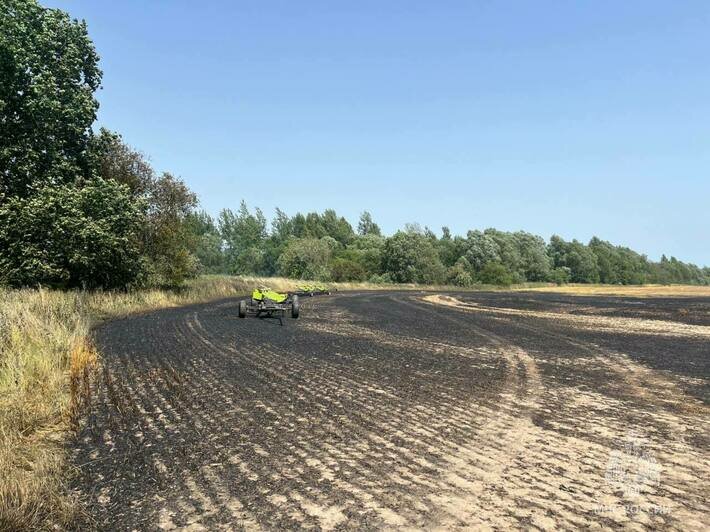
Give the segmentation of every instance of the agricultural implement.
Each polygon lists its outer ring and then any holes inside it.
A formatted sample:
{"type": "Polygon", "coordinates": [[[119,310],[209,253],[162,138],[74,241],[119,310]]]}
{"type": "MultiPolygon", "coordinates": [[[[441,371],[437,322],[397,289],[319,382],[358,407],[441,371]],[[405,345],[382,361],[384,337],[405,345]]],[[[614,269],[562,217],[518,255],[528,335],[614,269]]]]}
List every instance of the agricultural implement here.
{"type": "Polygon", "coordinates": [[[305,284],[299,286],[295,294],[303,296],[307,296],[312,297],[315,295],[330,295],[331,291],[327,286],[318,284],[305,284]]]}
{"type": "Polygon", "coordinates": [[[287,294],[281,293],[265,288],[258,288],[253,291],[252,296],[250,300],[242,300],[239,302],[238,313],[240,318],[245,318],[249,315],[253,315],[260,318],[278,318],[283,326],[282,320],[289,311],[292,318],[297,319],[300,314],[300,306],[298,294],[287,294]]]}

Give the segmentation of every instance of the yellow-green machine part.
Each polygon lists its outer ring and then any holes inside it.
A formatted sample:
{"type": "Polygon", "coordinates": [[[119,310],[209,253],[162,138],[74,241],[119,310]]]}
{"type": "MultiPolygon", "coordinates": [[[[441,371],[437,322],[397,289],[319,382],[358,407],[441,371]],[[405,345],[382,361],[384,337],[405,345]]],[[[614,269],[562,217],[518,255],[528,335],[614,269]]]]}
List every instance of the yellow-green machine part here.
{"type": "Polygon", "coordinates": [[[288,298],[287,294],[279,293],[269,289],[259,290],[261,289],[255,289],[252,294],[252,297],[254,300],[261,301],[266,298],[277,303],[282,303],[288,298]]]}

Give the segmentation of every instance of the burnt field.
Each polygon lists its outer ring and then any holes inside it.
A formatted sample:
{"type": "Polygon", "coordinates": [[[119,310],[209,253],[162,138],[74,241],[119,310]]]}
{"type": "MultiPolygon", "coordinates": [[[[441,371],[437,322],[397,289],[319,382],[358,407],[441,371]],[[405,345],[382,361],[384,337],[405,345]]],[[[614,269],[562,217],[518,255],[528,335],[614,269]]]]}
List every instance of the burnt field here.
{"type": "Polygon", "coordinates": [[[236,300],[166,310],[109,322],[95,332],[104,364],[95,384],[91,409],[72,455],[79,472],[75,488],[88,506],[87,525],[103,530],[204,529],[431,529],[508,528],[572,529],[592,527],[702,529],[710,514],[710,298],[579,297],[530,292],[431,294],[407,292],[347,294],[304,300],[300,320],[239,320],[236,300]]]}

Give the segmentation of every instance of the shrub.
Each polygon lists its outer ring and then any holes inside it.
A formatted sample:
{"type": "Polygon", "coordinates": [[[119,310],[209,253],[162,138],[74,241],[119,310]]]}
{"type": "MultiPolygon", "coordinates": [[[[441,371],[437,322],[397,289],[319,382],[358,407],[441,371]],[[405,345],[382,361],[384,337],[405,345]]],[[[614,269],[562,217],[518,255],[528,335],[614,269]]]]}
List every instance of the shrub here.
{"type": "Polygon", "coordinates": [[[566,284],[570,281],[571,273],[570,268],[566,267],[561,267],[553,269],[550,275],[550,280],[558,285],[566,284]]]}
{"type": "Polygon", "coordinates": [[[370,277],[369,282],[375,284],[392,284],[393,282],[392,277],[387,273],[382,274],[376,274],[370,277]]]}
{"type": "Polygon", "coordinates": [[[133,199],[126,187],[115,182],[98,179],[81,188],[68,185],[56,187],[45,187],[35,194],[24,198],[10,198],[0,205],[0,284],[15,286],[33,286],[42,285],[54,287],[117,288],[133,284],[144,270],[140,255],[139,237],[143,221],[141,204],[133,199]]]}
{"type": "Polygon", "coordinates": [[[478,274],[478,279],[481,283],[502,286],[508,286],[516,280],[513,275],[503,264],[496,262],[488,262],[478,274]]]}
{"type": "Polygon", "coordinates": [[[435,248],[430,239],[424,235],[413,231],[407,232],[399,232],[386,240],[383,260],[385,271],[389,273],[394,282],[405,283],[413,282],[427,284],[434,284],[442,282],[445,274],[443,265],[435,248]]]}
{"type": "Polygon", "coordinates": [[[447,270],[447,283],[452,285],[465,287],[473,285],[473,278],[470,272],[471,268],[470,263],[462,256],[452,267],[447,270]]]}
{"type": "Polygon", "coordinates": [[[332,253],[329,243],[323,239],[307,238],[299,238],[290,241],[277,261],[279,272],[288,277],[301,279],[328,280],[330,276],[329,263],[332,253]]]}
{"type": "Polygon", "coordinates": [[[348,259],[340,258],[334,260],[331,268],[332,274],[332,280],[337,282],[358,281],[364,281],[367,277],[367,273],[363,267],[358,263],[348,259]]]}

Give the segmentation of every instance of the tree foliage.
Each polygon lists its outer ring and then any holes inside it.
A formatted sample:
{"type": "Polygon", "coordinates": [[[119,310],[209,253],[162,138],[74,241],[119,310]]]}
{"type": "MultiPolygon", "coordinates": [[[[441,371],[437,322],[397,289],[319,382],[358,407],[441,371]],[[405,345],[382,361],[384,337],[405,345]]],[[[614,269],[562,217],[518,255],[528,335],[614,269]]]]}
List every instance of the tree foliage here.
{"type": "Polygon", "coordinates": [[[361,236],[370,235],[381,236],[381,231],[378,225],[373,221],[372,216],[368,211],[364,211],[361,215],[358,224],[358,234],[361,236]]]}
{"type": "Polygon", "coordinates": [[[155,180],[155,172],[143,154],[133,149],[125,143],[120,135],[105,128],[101,128],[98,134],[90,136],[88,144],[88,159],[90,170],[96,175],[106,180],[113,180],[119,183],[127,185],[130,191],[136,196],[142,196],[149,193],[155,180]]]}
{"type": "Polygon", "coordinates": [[[93,96],[101,81],[98,59],[84,22],[75,21],[60,10],[42,8],[35,0],[7,0],[0,4],[0,201],[3,211],[2,241],[6,250],[0,263],[0,279],[11,285],[27,285],[124,287],[141,282],[175,285],[197,272],[198,263],[194,253],[199,247],[185,221],[196,205],[196,196],[181,181],[166,173],[157,179],[143,155],[126,145],[119,135],[102,128],[97,135],[90,130],[99,104],[93,96]]]}
{"type": "Polygon", "coordinates": [[[664,256],[656,263],[630,249],[593,237],[588,244],[553,236],[547,244],[541,237],[523,231],[509,232],[489,228],[455,236],[444,226],[440,239],[432,230],[415,223],[386,238],[368,210],[361,213],[356,229],[333,209],[290,216],[278,209],[269,229],[264,213],[257,207],[252,213],[243,201],[237,211],[223,209],[216,222],[206,212],[197,212],[197,198],[184,182],[168,173],[157,176],[145,156],[124,142],[120,134],[104,129],[92,131],[98,105],[94,95],[102,80],[97,55],[84,25],[60,10],[43,8],[34,0],[4,0],[0,5],[0,283],[16,286],[44,284],[49,286],[123,288],[139,284],[178,285],[199,272],[272,275],[277,273],[299,278],[429,283],[447,282],[461,287],[476,283],[506,284],[527,281],[633,284],[648,282],[710,284],[710,270],[664,256]]]}
{"type": "Polygon", "coordinates": [[[444,282],[444,267],[434,246],[429,238],[423,234],[413,231],[405,232],[401,231],[386,240],[384,249],[383,268],[390,276],[394,282],[405,283],[416,283],[431,284],[444,282]]]}
{"type": "Polygon", "coordinates": [[[0,204],[0,283],[12,286],[46,286],[62,288],[82,287],[89,288],[114,288],[127,286],[138,283],[143,270],[140,246],[141,231],[144,224],[143,212],[132,198],[127,188],[112,181],[98,179],[81,188],[68,185],[45,187],[27,197],[13,197],[0,204]]]}
{"type": "Polygon", "coordinates": [[[200,266],[191,250],[196,248],[195,234],[191,230],[189,218],[197,204],[196,195],[180,180],[167,172],[150,184],[148,196],[147,223],[144,229],[144,251],[149,260],[150,283],[159,286],[178,286],[186,279],[195,275],[200,266]]]}
{"type": "Polygon", "coordinates": [[[189,233],[193,246],[192,250],[199,264],[199,272],[212,274],[221,273],[225,270],[225,264],[224,255],[222,247],[222,239],[218,229],[212,217],[203,210],[202,211],[192,212],[185,218],[186,229],[189,233]]]}
{"type": "MultiPolygon", "coordinates": [[[[629,249],[593,238],[588,246],[576,240],[568,242],[555,234],[547,244],[541,237],[524,231],[506,232],[493,229],[469,231],[466,236],[454,235],[444,226],[440,239],[428,228],[415,223],[406,225],[405,230],[387,238],[377,233],[377,225],[365,211],[359,220],[357,233],[352,232],[351,226],[332,210],[290,216],[278,208],[268,230],[264,214],[257,208],[253,215],[243,202],[237,215],[226,209],[220,216],[220,233],[223,238],[225,271],[238,274],[284,275],[348,281],[439,283],[445,282],[457,286],[469,286],[476,283],[504,285],[520,282],[588,283],[599,282],[629,283],[658,282],[710,283],[707,270],[664,257],[660,263],[654,263],[629,249]],[[308,267],[306,256],[315,261],[312,268],[308,267]]],[[[215,241],[212,248],[216,254],[218,246],[215,241]]]]}
{"type": "Polygon", "coordinates": [[[468,232],[465,248],[466,250],[463,255],[471,265],[474,270],[479,271],[483,269],[488,262],[499,262],[501,259],[499,252],[499,246],[495,239],[489,234],[477,230],[468,232]]]}
{"type": "Polygon", "coordinates": [[[295,238],[289,241],[284,251],[278,259],[278,270],[281,275],[298,279],[329,280],[331,276],[330,267],[330,262],[332,255],[332,248],[325,238],[320,239],[307,237],[308,238],[295,238]]]}
{"type": "Polygon", "coordinates": [[[86,23],[73,20],[65,13],[59,10],[42,8],[35,0],[4,0],[0,5],[0,147],[0,195],[26,197],[29,193],[45,186],[71,184],[86,177],[88,164],[86,148],[98,107],[94,94],[100,84],[102,74],[98,66],[98,58],[93,44],[88,36],[86,23]]]}
{"type": "Polygon", "coordinates": [[[363,266],[359,263],[357,261],[341,257],[333,260],[331,268],[331,279],[337,282],[360,281],[365,281],[367,278],[367,272],[363,266]]]}
{"type": "Polygon", "coordinates": [[[647,259],[626,247],[615,246],[594,236],[589,243],[589,247],[594,254],[597,260],[599,275],[599,282],[607,284],[640,284],[645,283],[647,267],[647,259]]]}
{"type": "Polygon", "coordinates": [[[253,215],[243,200],[236,214],[229,209],[225,209],[220,213],[219,224],[220,232],[225,243],[225,251],[228,270],[232,273],[251,274],[259,274],[263,272],[265,264],[264,242],[267,236],[267,228],[266,218],[258,207],[253,215]]]}
{"type": "Polygon", "coordinates": [[[555,269],[559,270],[553,279],[557,282],[594,283],[599,282],[599,270],[596,256],[592,249],[577,241],[567,242],[557,235],[553,235],[550,240],[548,251],[552,264],[555,269]]]}
{"type": "Polygon", "coordinates": [[[478,279],[480,283],[504,286],[508,286],[517,280],[508,268],[503,264],[499,262],[488,262],[478,274],[478,279]]]}
{"type": "Polygon", "coordinates": [[[446,282],[451,285],[465,287],[470,286],[475,282],[471,271],[472,269],[470,264],[465,257],[460,257],[453,266],[449,267],[446,273],[446,282]]]}

